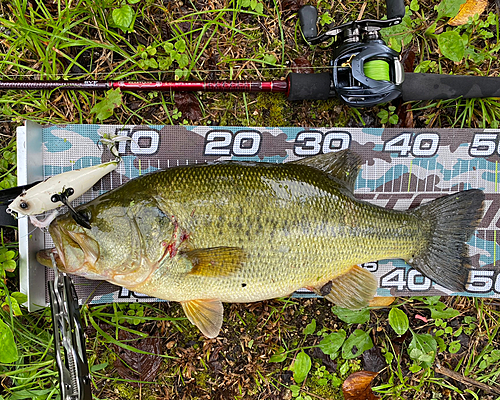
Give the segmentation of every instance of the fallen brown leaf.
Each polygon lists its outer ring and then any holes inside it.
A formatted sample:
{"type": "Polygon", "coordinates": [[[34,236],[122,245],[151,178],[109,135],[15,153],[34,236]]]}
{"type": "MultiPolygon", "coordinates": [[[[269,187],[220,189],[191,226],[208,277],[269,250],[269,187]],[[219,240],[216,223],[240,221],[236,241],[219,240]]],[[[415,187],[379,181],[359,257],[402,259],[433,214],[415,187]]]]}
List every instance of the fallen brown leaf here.
{"type": "Polygon", "coordinates": [[[457,26],[462,25],[468,22],[469,18],[474,16],[476,14],[481,15],[485,9],[488,3],[488,0],[468,0],[461,5],[458,14],[453,18],[448,21],[448,25],[457,26]]]}
{"type": "Polygon", "coordinates": [[[378,374],[376,372],[366,371],[360,371],[350,375],[344,382],[342,386],[342,389],[345,400],[376,400],[380,398],[374,394],[371,388],[371,383],[378,374]]]}
{"type": "Polygon", "coordinates": [[[390,305],[394,302],[395,298],[396,297],[375,297],[369,302],[369,306],[372,307],[385,307],[390,305]]]}
{"type": "Polygon", "coordinates": [[[384,369],[387,365],[387,363],[383,355],[382,356],[381,347],[375,346],[370,349],[362,353],[362,366],[365,371],[369,371],[377,373],[384,369]]]}
{"type": "Polygon", "coordinates": [[[302,57],[299,57],[292,60],[291,65],[292,72],[297,73],[303,73],[307,74],[314,73],[314,69],[312,67],[311,63],[306,58],[302,57]]]}
{"type": "Polygon", "coordinates": [[[283,12],[297,12],[306,2],[303,0],[283,0],[282,2],[282,6],[283,12]]]}
{"type": "MultiPolygon", "coordinates": [[[[124,330],[119,330],[119,340],[128,344],[142,351],[153,354],[145,354],[139,353],[114,345],[115,349],[119,356],[114,363],[114,365],[119,375],[123,378],[129,380],[154,381],[157,375],[162,362],[162,358],[154,354],[162,354],[163,352],[161,339],[157,337],[147,337],[139,340],[137,336],[124,330]]],[[[131,384],[136,385],[132,381],[131,384]]]]}
{"type": "Polygon", "coordinates": [[[175,92],[174,98],[175,104],[177,108],[182,114],[182,119],[187,119],[191,121],[197,121],[202,118],[202,113],[199,102],[196,97],[193,93],[185,92],[175,92]]]}

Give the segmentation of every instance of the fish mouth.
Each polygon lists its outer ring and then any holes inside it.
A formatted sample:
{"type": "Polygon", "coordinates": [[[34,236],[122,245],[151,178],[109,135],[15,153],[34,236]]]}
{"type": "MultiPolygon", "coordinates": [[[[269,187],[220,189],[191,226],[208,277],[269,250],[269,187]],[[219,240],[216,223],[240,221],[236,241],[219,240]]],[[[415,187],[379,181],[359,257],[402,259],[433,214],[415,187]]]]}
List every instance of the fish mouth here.
{"type": "Polygon", "coordinates": [[[100,256],[98,243],[84,232],[73,231],[67,228],[64,223],[55,219],[49,227],[49,232],[55,245],[55,248],[43,250],[37,253],[37,260],[44,266],[52,267],[51,253],[53,255],[56,262],[57,267],[60,271],[87,277],[91,279],[104,279],[97,273],[96,264],[100,256]]]}
{"type": "Polygon", "coordinates": [[[51,254],[53,257],[55,262],[55,267],[62,272],[66,272],[64,265],[58,252],[56,248],[52,248],[37,251],[36,257],[37,261],[42,265],[51,268],[54,266],[53,264],[51,254]]]}

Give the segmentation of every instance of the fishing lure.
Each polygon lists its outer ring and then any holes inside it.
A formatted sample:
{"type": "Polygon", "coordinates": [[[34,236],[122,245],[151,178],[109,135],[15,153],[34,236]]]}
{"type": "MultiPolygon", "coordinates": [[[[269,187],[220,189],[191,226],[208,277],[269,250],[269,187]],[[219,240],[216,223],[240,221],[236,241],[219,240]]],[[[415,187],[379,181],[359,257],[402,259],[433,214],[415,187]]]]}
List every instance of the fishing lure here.
{"type": "Polygon", "coordinates": [[[69,208],[76,222],[90,230],[90,225],[83,215],[77,213],[69,203],[83,194],[93,186],[98,181],[103,177],[117,168],[120,160],[114,160],[106,163],[67,172],[53,176],[23,192],[8,205],[7,212],[11,213],[15,213],[19,216],[29,216],[33,225],[42,228],[48,226],[53,219],[57,216],[57,209],[44,220],[40,221],[34,216],[45,212],[56,209],[64,204],[69,208]]]}

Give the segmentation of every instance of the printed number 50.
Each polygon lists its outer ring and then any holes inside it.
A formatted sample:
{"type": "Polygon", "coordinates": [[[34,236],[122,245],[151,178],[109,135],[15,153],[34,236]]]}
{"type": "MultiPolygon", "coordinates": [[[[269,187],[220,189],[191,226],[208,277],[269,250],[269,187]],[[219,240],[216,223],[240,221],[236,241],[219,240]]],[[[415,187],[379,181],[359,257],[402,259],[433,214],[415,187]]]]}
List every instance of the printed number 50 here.
{"type": "Polygon", "coordinates": [[[473,141],[469,149],[470,156],[475,157],[486,157],[490,156],[494,154],[495,150],[500,154],[500,146],[497,150],[497,144],[498,134],[494,133],[478,133],[473,136],[473,141]]]}

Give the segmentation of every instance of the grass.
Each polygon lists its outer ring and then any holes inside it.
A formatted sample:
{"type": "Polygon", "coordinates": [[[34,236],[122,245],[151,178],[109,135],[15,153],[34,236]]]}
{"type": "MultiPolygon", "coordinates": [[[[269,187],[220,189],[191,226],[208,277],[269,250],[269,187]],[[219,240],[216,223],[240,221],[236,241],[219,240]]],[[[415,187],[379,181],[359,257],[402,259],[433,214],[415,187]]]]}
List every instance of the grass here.
{"type": "MultiPolygon", "coordinates": [[[[256,304],[227,306],[222,336],[206,341],[188,321],[177,304],[84,306],[82,313],[87,336],[87,349],[95,399],[182,399],[342,399],[342,382],[354,372],[378,365],[379,372],[373,383],[374,391],[385,399],[497,399],[500,364],[498,336],[500,311],[496,300],[455,297],[447,299],[423,298],[398,299],[394,306],[405,314],[408,326],[405,332],[388,308],[372,310],[363,317],[342,313],[320,300],[280,299],[256,304]],[[140,373],[130,385],[120,372],[128,351],[138,348],[141,355],[148,356],[152,351],[140,349],[145,338],[153,339],[163,346],[162,361],[153,382],[142,381],[140,373]],[[362,356],[351,358],[348,351],[362,345],[370,348],[362,356]],[[354,339],[369,338],[350,348],[354,339]]],[[[332,52],[320,46],[308,47],[302,43],[295,12],[299,1],[255,1],[232,0],[165,2],[148,0],[140,2],[87,1],[0,0],[0,78],[5,79],[207,79],[279,79],[287,74],[290,61],[304,56],[315,69],[327,65],[332,52]],[[133,29],[114,22],[112,11],[128,4],[132,12],[133,29]]],[[[189,120],[170,93],[120,93],[116,105],[105,119],[97,111],[104,93],[66,92],[1,92],[0,188],[15,186],[15,142],[11,139],[16,126],[26,119],[42,123],[170,124],[277,126],[335,126],[380,127],[388,122],[376,116],[399,112],[385,106],[367,110],[350,110],[336,100],[290,104],[279,95],[199,94],[200,117],[189,120]]],[[[8,261],[17,258],[15,230],[2,228],[0,257],[12,251],[15,256],[3,259],[0,318],[12,332],[19,357],[14,363],[0,362],[0,399],[57,399],[58,391],[49,312],[29,313],[15,307],[18,278],[8,261]]],[[[493,5],[480,17],[456,29],[466,42],[464,56],[458,61],[448,58],[440,47],[439,37],[446,29],[446,18],[438,17],[437,2],[410,2],[411,12],[400,27],[386,33],[388,39],[416,53],[417,67],[423,72],[495,75],[498,71],[499,25],[496,11],[493,5]]],[[[414,127],[498,127],[500,117],[498,100],[492,99],[451,100],[412,105],[414,127]]],[[[329,12],[331,20],[338,24],[357,18],[363,8],[363,18],[378,18],[384,14],[378,1],[341,3],[317,2],[321,12],[329,12]]]]}

